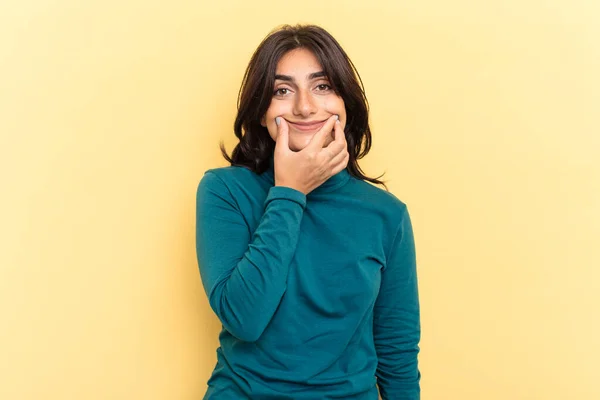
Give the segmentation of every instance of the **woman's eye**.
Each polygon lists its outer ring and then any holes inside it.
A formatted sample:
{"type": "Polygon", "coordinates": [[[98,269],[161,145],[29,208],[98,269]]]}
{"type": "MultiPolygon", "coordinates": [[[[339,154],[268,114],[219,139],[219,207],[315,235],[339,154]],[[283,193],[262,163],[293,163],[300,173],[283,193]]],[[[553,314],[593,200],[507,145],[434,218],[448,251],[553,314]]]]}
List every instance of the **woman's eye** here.
{"type": "MultiPolygon", "coordinates": [[[[273,94],[277,96],[283,96],[289,93],[290,89],[286,88],[279,88],[275,90],[273,94]]],[[[320,84],[316,86],[319,91],[327,91],[331,89],[331,86],[328,84],[320,84]]]]}
{"type": "Polygon", "coordinates": [[[287,93],[281,93],[281,91],[287,91],[290,89],[284,88],[280,88],[275,90],[274,95],[284,95],[287,93]]]}

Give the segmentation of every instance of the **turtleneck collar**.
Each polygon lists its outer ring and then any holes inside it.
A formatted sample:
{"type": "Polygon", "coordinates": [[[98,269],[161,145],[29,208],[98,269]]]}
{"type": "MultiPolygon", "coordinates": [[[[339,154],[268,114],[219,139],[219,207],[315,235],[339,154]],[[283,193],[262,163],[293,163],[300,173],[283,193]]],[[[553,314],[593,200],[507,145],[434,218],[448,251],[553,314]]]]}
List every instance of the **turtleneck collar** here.
{"type": "MultiPolygon", "coordinates": [[[[334,190],[344,185],[350,179],[350,175],[346,167],[345,169],[330,177],[318,187],[308,194],[314,193],[322,192],[329,192],[334,190]]],[[[269,167],[263,174],[269,181],[274,186],[274,158],[273,153],[269,158],[269,167]]]]}

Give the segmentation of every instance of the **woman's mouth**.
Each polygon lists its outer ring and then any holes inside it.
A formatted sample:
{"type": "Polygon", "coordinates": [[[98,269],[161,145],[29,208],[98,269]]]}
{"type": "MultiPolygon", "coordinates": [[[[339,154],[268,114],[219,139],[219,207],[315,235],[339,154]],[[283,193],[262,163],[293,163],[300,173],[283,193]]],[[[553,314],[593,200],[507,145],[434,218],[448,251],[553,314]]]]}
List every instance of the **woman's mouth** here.
{"type": "Polygon", "coordinates": [[[318,122],[310,124],[298,124],[287,121],[290,125],[293,128],[298,131],[305,132],[315,132],[317,131],[325,124],[326,120],[324,121],[318,122]]]}

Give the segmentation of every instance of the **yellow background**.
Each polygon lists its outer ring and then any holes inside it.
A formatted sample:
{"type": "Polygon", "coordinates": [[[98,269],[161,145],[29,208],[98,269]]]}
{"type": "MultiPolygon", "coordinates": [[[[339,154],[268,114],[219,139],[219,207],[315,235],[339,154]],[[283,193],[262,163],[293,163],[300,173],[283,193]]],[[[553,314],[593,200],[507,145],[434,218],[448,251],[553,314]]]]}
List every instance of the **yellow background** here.
{"type": "Polygon", "coordinates": [[[341,42],[361,73],[372,110],[373,149],[362,165],[371,176],[386,173],[390,188],[411,209],[417,245],[422,309],[421,371],[424,400],[600,399],[600,302],[600,3],[594,0],[466,1],[222,1],[8,0],[0,3],[0,228],[0,400],[65,399],[201,399],[214,364],[219,326],[201,287],[194,249],[195,189],[204,169],[226,165],[217,149],[222,137],[230,151],[235,143],[232,131],[236,97],[244,70],[255,47],[271,29],[282,23],[311,22],[324,26],[341,42]]]}

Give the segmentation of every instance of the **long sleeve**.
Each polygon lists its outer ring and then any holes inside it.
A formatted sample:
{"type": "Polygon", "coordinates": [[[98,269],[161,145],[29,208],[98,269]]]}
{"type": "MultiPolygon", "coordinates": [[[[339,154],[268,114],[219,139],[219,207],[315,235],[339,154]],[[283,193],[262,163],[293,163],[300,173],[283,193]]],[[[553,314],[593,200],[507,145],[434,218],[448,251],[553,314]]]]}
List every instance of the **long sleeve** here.
{"type": "Polygon", "coordinates": [[[378,361],[376,374],[379,390],[383,400],[420,400],[420,380],[421,376],[418,365],[419,342],[421,333],[420,326],[420,317],[414,237],[410,217],[405,206],[402,219],[391,248],[382,275],[382,281],[379,294],[374,308],[374,337],[378,361]]]}
{"type": "Polygon", "coordinates": [[[273,316],[286,289],[289,267],[297,245],[302,217],[306,206],[306,195],[289,187],[274,186],[270,188],[264,203],[264,212],[255,231],[251,232],[224,181],[214,173],[207,171],[200,181],[197,192],[196,227],[196,249],[201,278],[211,307],[227,331],[240,340],[252,342],[258,340],[273,316]]]}

